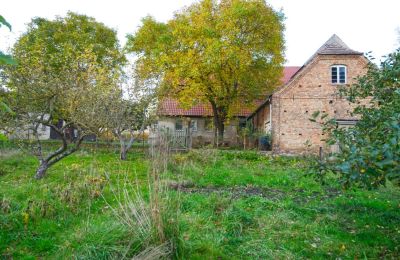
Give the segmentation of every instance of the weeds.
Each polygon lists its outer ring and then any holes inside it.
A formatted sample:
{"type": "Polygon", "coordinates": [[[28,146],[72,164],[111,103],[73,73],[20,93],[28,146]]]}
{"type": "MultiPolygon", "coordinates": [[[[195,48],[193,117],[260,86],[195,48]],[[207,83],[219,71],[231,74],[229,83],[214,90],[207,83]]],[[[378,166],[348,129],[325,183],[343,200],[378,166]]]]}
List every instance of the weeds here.
{"type": "Polygon", "coordinates": [[[152,240],[153,230],[153,226],[150,209],[147,201],[145,201],[144,197],[139,191],[138,187],[135,188],[125,182],[123,187],[118,186],[117,190],[112,187],[111,188],[113,195],[113,201],[116,206],[114,206],[110,203],[109,203],[105,197],[103,197],[109,207],[118,221],[135,235],[134,237],[140,241],[140,247],[147,246],[152,240]]]}
{"type": "Polygon", "coordinates": [[[228,160],[235,160],[256,161],[264,160],[266,157],[258,153],[258,151],[238,151],[226,152],[226,151],[221,154],[228,160]]]}
{"type": "Polygon", "coordinates": [[[168,243],[163,243],[163,244],[156,246],[150,246],[138,254],[133,257],[133,260],[148,260],[163,259],[171,255],[171,245],[168,243]]]}
{"type": "Polygon", "coordinates": [[[4,197],[0,200],[0,212],[4,214],[6,214],[10,213],[11,209],[11,204],[10,200],[9,200],[4,197]]]}
{"type": "Polygon", "coordinates": [[[157,136],[156,142],[151,147],[151,162],[149,178],[149,190],[151,210],[151,214],[159,244],[170,246],[170,250],[175,256],[179,256],[179,238],[180,234],[179,225],[179,211],[180,205],[179,196],[171,196],[165,181],[168,170],[168,163],[171,157],[170,150],[170,144],[171,140],[168,134],[160,132],[157,136]]]}
{"type": "Polygon", "coordinates": [[[311,178],[303,178],[305,167],[309,162],[309,158],[275,157],[243,152],[208,150],[195,150],[182,154],[170,154],[167,142],[160,148],[154,147],[152,157],[146,158],[141,154],[130,155],[127,162],[120,162],[114,153],[83,153],[75,155],[55,167],[45,182],[35,183],[28,173],[36,167],[34,158],[17,155],[0,159],[1,168],[6,170],[7,174],[0,176],[0,258],[15,259],[155,259],[159,258],[190,259],[356,259],[365,258],[399,259],[400,253],[400,231],[398,227],[400,195],[398,187],[391,185],[372,191],[357,189],[342,191],[336,182],[328,182],[323,186],[311,178]]]}
{"type": "Polygon", "coordinates": [[[9,171],[5,169],[0,168],[0,176],[3,176],[9,173],[9,171]]]}
{"type": "Polygon", "coordinates": [[[130,251],[137,254],[133,255],[133,259],[163,259],[179,253],[177,247],[179,234],[177,222],[179,218],[176,210],[179,206],[175,197],[169,196],[168,188],[163,180],[163,176],[167,170],[169,155],[169,141],[165,135],[159,135],[156,146],[151,147],[151,163],[148,176],[148,201],[140,191],[140,187],[131,185],[126,179],[123,186],[118,185],[117,188],[111,187],[113,198],[114,206],[105,199],[107,204],[111,209],[115,218],[133,234],[132,238],[125,250],[124,257],[131,255],[130,251]]]}

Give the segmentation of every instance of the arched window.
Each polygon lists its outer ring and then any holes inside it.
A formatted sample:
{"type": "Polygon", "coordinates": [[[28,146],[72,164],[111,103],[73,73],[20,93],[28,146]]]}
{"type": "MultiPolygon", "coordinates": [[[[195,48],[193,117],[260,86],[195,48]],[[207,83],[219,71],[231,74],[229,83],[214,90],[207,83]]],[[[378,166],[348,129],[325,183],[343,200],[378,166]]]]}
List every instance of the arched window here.
{"type": "Polygon", "coordinates": [[[331,67],[331,83],[334,84],[346,84],[347,82],[347,70],[346,66],[342,65],[335,65],[331,67]]]}

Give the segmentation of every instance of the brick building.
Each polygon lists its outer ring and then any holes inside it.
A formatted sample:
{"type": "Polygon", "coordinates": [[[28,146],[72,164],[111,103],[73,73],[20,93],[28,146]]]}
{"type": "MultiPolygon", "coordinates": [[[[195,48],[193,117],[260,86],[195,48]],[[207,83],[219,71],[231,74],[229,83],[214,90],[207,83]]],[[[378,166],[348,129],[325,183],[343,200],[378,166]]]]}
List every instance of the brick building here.
{"type": "MultiPolygon", "coordinates": [[[[160,102],[157,113],[158,115],[158,127],[163,128],[167,128],[173,131],[183,131],[189,128],[191,131],[193,146],[200,146],[212,144],[214,139],[213,120],[213,114],[211,106],[208,104],[199,104],[194,106],[189,109],[183,109],[176,100],[170,98],[166,98],[160,102]]],[[[239,107],[235,116],[225,125],[224,142],[229,145],[237,145],[243,141],[239,135],[239,128],[246,126],[246,122],[249,116],[253,113],[254,109],[263,103],[266,95],[260,95],[260,99],[255,101],[252,106],[243,105],[243,107],[239,107]],[[248,108],[253,106],[253,109],[248,108]]],[[[284,67],[283,72],[283,76],[281,79],[281,84],[287,83],[288,81],[299,68],[300,67],[284,67]]]]}
{"type": "MultiPolygon", "coordinates": [[[[273,151],[279,153],[304,153],[308,152],[317,153],[320,147],[331,149],[325,145],[322,130],[319,124],[310,121],[311,115],[316,111],[328,113],[330,118],[336,118],[340,125],[352,125],[358,120],[351,115],[352,107],[346,99],[338,96],[338,87],[353,84],[356,77],[365,73],[368,62],[363,53],[351,50],[338,36],[333,35],[326,43],[322,45],[312,57],[301,67],[284,67],[282,85],[269,95],[264,96],[264,98],[256,101],[256,110],[245,108],[240,109],[237,115],[225,128],[224,140],[231,145],[241,141],[238,135],[238,129],[249,121],[253,124],[254,130],[260,133],[271,134],[273,151]]],[[[212,110],[208,104],[200,104],[186,110],[180,107],[178,101],[171,99],[165,99],[160,103],[158,113],[159,118],[158,126],[168,128],[174,131],[191,128],[193,137],[193,143],[200,145],[212,143],[214,136],[212,128],[212,110]]]]}
{"type": "Polygon", "coordinates": [[[356,77],[365,73],[368,62],[363,53],[351,50],[338,36],[333,35],[285,84],[277,89],[247,118],[252,121],[255,128],[259,131],[271,133],[273,151],[279,153],[317,153],[321,146],[326,150],[330,150],[323,141],[324,137],[320,125],[309,120],[315,111],[328,113],[330,118],[336,118],[339,124],[348,125],[354,124],[357,119],[351,115],[352,107],[346,99],[338,95],[338,87],[353,84],[356,77]]]}

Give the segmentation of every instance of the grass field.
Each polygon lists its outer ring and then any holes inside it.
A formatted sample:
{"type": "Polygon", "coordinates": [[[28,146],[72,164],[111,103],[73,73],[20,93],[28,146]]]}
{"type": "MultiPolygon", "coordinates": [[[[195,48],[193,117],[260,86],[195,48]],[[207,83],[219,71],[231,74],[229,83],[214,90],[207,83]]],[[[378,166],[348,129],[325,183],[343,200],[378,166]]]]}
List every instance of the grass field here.
{"type": "MultiPolygon", "coordinates": [[[[218,151],[214,150],[195,150],[186,154],[173,154],[168,165],[168,171],[162,175],[162,182],[169,188],[163,193],[167,198],[163,218],[166,238],[173,244],[171,257],[185,259],[264,259],[339,258],[374,259],[379,258],[400,259],[400,190],[389,183],[387,187],[371,191],[356,189],[343,191],[332,176],[326,185],[322,185],[307,175],[308,159],[281,157],[268,157],[252,152],[218,151]]],[[[146,203],[149,199],[148,171],[150,164],[146,156],[139,150],[130,154],[128,161],[119,161],[117,153],[83,151],[70,156],[50,169],[46,178],[39,181],[32,178],[38,163],[34,157],[22,154],[18,150],[7,149],[0,152],[0,257],[7,259],[64,259],[110,259],[131,258],[149,246],[156,245],[155,238],[144,243],[139,229],[126,224],[119,213],[126,200],[137,198],[137,190],[146,203]]]]}

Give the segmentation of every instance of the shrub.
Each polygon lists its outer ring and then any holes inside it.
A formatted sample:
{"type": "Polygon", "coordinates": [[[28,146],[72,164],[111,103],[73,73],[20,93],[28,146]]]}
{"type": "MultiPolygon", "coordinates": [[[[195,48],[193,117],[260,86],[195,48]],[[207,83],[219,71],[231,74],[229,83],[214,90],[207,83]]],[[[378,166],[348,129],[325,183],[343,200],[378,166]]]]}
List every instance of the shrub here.
{"type": "MultiPolygon", "coordinates": [[[[385,184],[387,180],[399,182],[400,178],[400,49],[389,55],[379,68],[371,64],[366,75],[358,79],[358,83],[350,87],[341,89],[341,94],[347,96],[349,101],[358,104],[353,113],[361,118],[353,128],[338,128],[334,118],[323,123],[324,130],[330,134],[329,144],[339,144],[340,152],[335,155],[335,160],[326,161],[319,165],[321,173],[332,172],[338,174],[341,182],[345,187],[355,185],[370,188],[374,188],[385,184]],[[362,105],[367,100],[368,104],[362,105]]],[[[322,114],[321,118],[327,116],[322,114]]],[[[319,116],[315,113],[314,117],[319,116]]]]}
{"type": "Polygon", "coordinates": [[[0,142],[4,142],[9,140],[8,139],[4,134],[0,133],[0,142]]]}
{"type": "Polygon", "coordinates": [[[222,152],[225,158],[229,160],[237,159],[241,160],[252,161],[257,161],[261,160],[262,156],[256,151],[240,151],[236,152],[236,151],[234,152],[222,152]]]}

